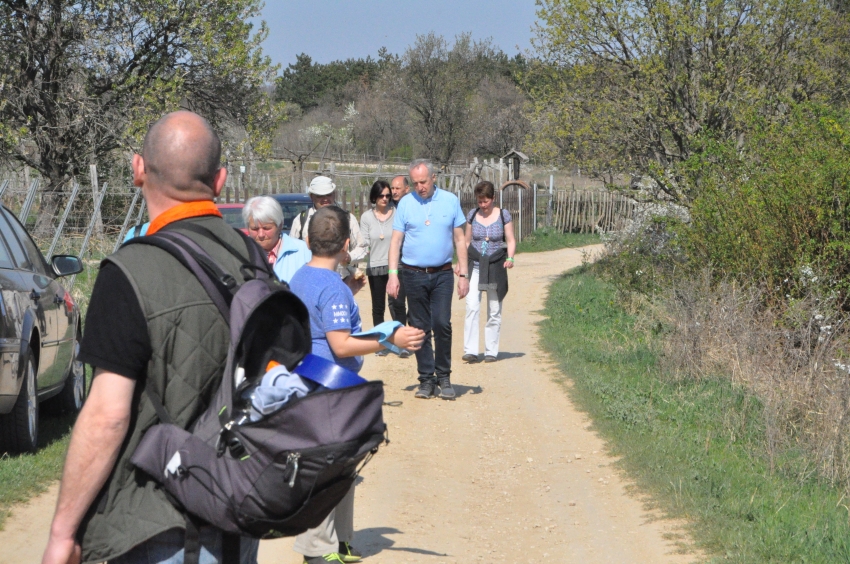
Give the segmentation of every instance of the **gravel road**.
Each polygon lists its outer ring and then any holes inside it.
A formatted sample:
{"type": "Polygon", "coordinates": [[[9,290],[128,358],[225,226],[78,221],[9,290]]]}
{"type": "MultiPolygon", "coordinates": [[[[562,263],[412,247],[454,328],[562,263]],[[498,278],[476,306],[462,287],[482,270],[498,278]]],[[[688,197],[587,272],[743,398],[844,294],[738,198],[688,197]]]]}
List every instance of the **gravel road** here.
{"type": "MultiPolygon", "coordinates": [[[[547,287],[559,272],[581,264],[583,250],[567,249],[543,253],[518,255],[504,307],[500,357],[497,363],[461,363],[464,304],[456,299],[453,306],[454,350],[452,379],[459,396],[455,401],[413,399],[416,382],[415,359],[369,356],[362,375],[384,381],[387,401],[400,401],[401,405],[384,408],[391,441],[366,467],[356,491],[354,544],[367,556],[368,563],[463,563],[497,561],[508,563],[680,563],[696,561],[699,555],[681,550],[688,542],[679,523],[662,519],[648,509],[607,454],[605,444],[590,428],[590,420],[573,406],[561,385],[553,381],[557,373],[537,344],[536,323],[540,320],[547,287]]],[[[0,564],[39,563],[57,491],[55,485],[48,492],[14,511],[0,535],[0,564]]],[[[300,564],[301,558],[291,550],[292,539],[261,542],[259,564],[300,564]]],[[[368,289],[357,295],[364,320],[371,319],[368,289]]]]}

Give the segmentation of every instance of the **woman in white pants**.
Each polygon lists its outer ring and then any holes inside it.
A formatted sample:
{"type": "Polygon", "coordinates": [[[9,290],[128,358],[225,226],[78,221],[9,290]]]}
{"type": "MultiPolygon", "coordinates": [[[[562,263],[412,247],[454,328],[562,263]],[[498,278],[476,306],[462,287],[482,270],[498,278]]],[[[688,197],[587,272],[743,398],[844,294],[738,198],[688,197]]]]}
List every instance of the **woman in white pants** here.
{"type": "Polygon", "coordinates": [[[486,293],[488,311],[484,334],[485,338],[484,362],[496,362],[498,354],[501,320],[502,302],[508,290],[507,270],[514,266],[515,243],[513,223],[510,213],[494,205],[495,189],[491,182],[483,181],[475,185],[474,192],[479,207],[468,213],[465,234],[469,257],[470,289],[466,297],[466,312],[464,328],[464,354],[462,358],[465,362],[477,362],[479,358],[479,322],[482,293],[486,293]]]}

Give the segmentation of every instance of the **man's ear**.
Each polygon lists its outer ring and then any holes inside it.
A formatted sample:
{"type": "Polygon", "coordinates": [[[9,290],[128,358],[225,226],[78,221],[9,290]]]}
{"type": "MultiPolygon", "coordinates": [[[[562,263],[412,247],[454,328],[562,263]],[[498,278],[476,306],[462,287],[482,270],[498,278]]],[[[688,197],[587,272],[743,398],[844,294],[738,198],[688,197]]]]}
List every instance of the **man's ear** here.
{"type": "Polygon", "coordinates": [[[227,170],[225,167],[221,167],[216,173],[213,179],[213,187],[214,197],[218,197],[222,190],[225,185],[227,177],[227,170]]]}
{"type": "Polygon", "coordinates": [[[131,164],[133,172],[133,184],[138,187],[141,187],[144,183],[146,179],[146,175],[144,159],[141,155],[134,153],[131,164]]]}

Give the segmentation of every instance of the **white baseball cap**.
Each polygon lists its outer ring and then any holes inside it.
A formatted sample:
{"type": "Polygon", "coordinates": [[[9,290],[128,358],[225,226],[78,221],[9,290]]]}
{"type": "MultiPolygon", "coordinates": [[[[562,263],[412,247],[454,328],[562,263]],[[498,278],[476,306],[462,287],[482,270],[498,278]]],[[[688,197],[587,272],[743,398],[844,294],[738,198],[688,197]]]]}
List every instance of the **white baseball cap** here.
{"type": "Polygon", "coordinates": [[[331,179],[325,176],[317,176],[311,181],[307,191],[308,194],[314,194],[320,196],[328,195],[335,191],[336,186],[331,180],[331,179]]]}

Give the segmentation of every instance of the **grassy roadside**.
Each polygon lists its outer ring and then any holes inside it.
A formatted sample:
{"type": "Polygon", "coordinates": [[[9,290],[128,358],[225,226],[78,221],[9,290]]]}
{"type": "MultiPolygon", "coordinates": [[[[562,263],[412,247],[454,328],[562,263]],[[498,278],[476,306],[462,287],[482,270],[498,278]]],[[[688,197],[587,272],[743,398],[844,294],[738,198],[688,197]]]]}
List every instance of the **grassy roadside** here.
{"type": "Polygon", "coordinates": [[[584,246],[601,242],[599,235],[590,233],[583,234],[579,233],[564,233],[546,229],[538,229],[529,236],[524,238],[517,246],[517,253],[530,252],[540,252],[560,249],[563,248],[572,248],[584,246]]]}
{"type": "Polygon", "coordinates": [[[0,529],[1,531],[13,505],[24,502],[45,491],[51,483],[60,478],[74,417],[66,415],[53,416],[42,413],[40,417],[39,442],[39,450],[32,454],[9,455],[4,453],[0,458],[0,529]]]}
{"type": "Polygon", "coordinates": [[[616,303],[614,290],[584,268],[560,277],[551,288],[545,311],[548,318],[541,325],[542,343],[574,384],[568,388],[573,399],[594,418],[596,427],[609,441],[613,454],[622,457],[622,464],[641,489],[650,493],[659,507],[672,516],[687,519],[696,543],[716,562],[850,562],[850,505],[841,493],[812,479],[800,479],[805,461],[792,454],[775,461],[772,473],[766,455],[764,431],[758,424],[762,407],[757,400],[725,379],[677,380],[659,375],[652,339],[658,338],[634,330],[634,319],[616,303]]]}
{"type": "MultiPolygon", "coordinates": [[[[39,418],[39,449],[33,454],[11,454],[0,453],[0,530],[2,530],[13,505],[25,502],[44,491],[56,480],[60,478],[71,430],[76,417],[67,415],[50,415],[42,403],[39,418]]],[[[72,294],[80,309],[82,318],[84,320],[97,269],[90,266],[77,277],[72,294]]],[[[90,386],[91,370],[87,365],[87,386],[90,386]]]]}

